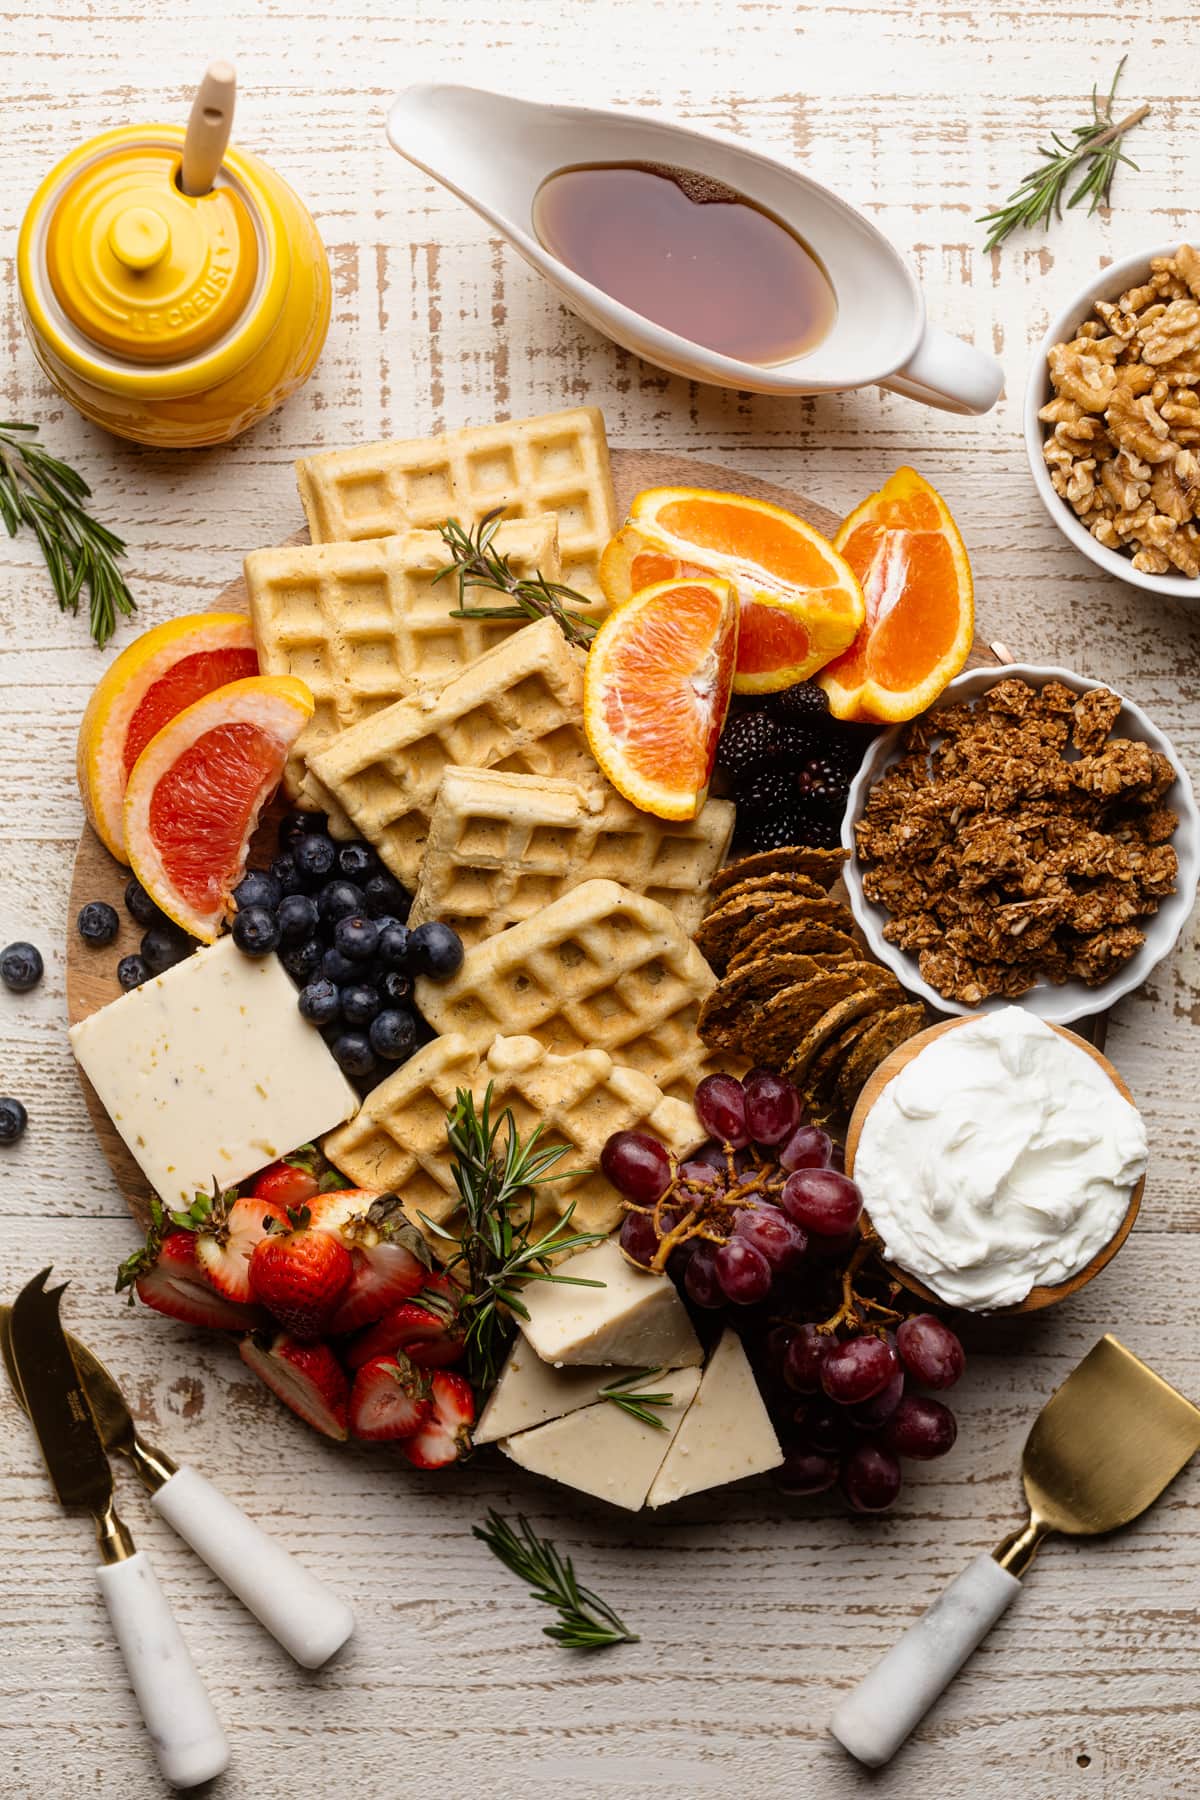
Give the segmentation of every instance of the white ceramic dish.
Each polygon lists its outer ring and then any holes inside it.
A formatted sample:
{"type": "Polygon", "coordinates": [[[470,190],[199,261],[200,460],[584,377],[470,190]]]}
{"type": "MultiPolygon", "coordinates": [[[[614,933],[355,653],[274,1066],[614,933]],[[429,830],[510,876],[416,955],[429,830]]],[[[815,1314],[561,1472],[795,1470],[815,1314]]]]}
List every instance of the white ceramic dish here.
{"type": "MultiPolygon", "coordinates": [[[[1176,780],[1162,802],[1177,812],[1180,822],[1172,840],[1180,864],[1176,892],[1162,901],[1158,912],[1139,922],[1146,942],[1113,978],[1094,988],[1075,978],[1060,986],[1042,981],[1017,1001],[1050,1023],[1066,1026],[1104,1010],[1143,983],[1176,943],[1195,901],[1200,869],[1200,816],[1189,777],[1174,746],[1136,705],[1123,698],[1122,711],[1113,728],[1113,734],[1144,742],[1168,757],[1177,771],[1176,780]]],[[[946,999],[920,977],[916,959],[884,938],[883,928],[890,916],[886,909],[865,899],[854,843],[854,827],[864,813],[869,790],[898,756],[903,725],[884,733],[872,746],[850,790],[843,828],[843,843],[851,853],[844,874],[853,914],[874,955],[895,973],[904,986],[942,1014],[963,1015],[976,1011],[994,1011],[1013,1002],[997,996],[974,1008],[946,999]]],[[[1057,667],[1008,664],[964,673],[951,682],[932,710],[979,697],[1001,680],[1017,677],[1038,688],[1055,679],[1081,694],[1108,685],[1057,667]]]]}
{"type": "Polygon", "coordinates": [[[1024,410],[1024,439],[1036,488],[1052,521],[1079,551],[1105,572],[1149,592],[1200,600],[1200,579],[1177,573],[1158,575],[1135,570],[1130,555],[1104,548],[1091,534],[1069,505],[1053,488],[1042,451],[1047,429],[1038,418],[1039,409],[1052,398],[1046,355],[1054,345],[1073,338],[1080,324],[1090,317],[1096,300],[1113,300],[1148,277],[1152,258],[1171,255],[1179,248],[1179,240],[1131,255],[1098,272],[1085,286],[1081,287],[1052,323],[1033,355],[1027,380],[1024,410]]]}

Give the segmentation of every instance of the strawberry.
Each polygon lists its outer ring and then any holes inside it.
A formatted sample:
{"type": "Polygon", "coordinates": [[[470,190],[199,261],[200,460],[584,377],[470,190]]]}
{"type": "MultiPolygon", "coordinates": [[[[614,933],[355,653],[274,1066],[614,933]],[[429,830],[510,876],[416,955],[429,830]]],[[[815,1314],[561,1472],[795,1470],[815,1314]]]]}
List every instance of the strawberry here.
{"type": "Polygon", "coordinates": [[[463,1458],[471,1448],[470,1427],[475,1421],[475,1408],[471,1386],[463,1376],[453,1371],[440,1369],[431,1376],[432,1415],[418,1431],[399,1445],[401,1452],[416,1468],[429,1469],[444,1467],[463,1458]]]}
{"type": "Polygon", "coordinates": [[[301,1207],[319,1193],[319,1181],[313,1169],[306,1160],[298,1157],[294,1159],[284,1159],[271,1164],[254,1178],[251,1189],[252,1197],[273,1203],[277,1217],[286,1217],[288,1209],[301,1207]]]}
{"type": "Polygon", "coordinates": [[[255,1246],[249,1264],[250,1287],[256,1299],[295,1337],[313,1339],[326,1331],[354,1272],[350,1253],[337,1237],[311,1227],[307,1207],[291,1215],[292,1230],[270,1230],[255,1246]]]}
{"type": "Polygon", "coordinates": [[[407,1220],[396,1195],[379,1195],[366,1190],[343,1190],[318,1195],[309,1204],[313,1227],[334,1234],[351,1253],[354,1275],[328,1328],[333,1335],[349,1332],[378,1320],[394,1306],[418,1292],[427,1278],[429,1253],[419,1232],[407,1220]]]}
{"type": "Polygon", "coordinates": [[[298,1341],[283,1330],[272,1335],[258,1334],[244,1338],[238,1349],[243,1360],[285,1405],[323,1435],[343,1442],[348,1436],[347,1422],[348,1378],[327,1344],[298,1341]]]}
{"type": "Polygon", "coordinates": [[[221,1330],[252,1330],[262,1317],[252,1306],[238,1304],[213,1290],[196,1258],[196,1239],[190,1231],[175,1228],[162,1236],[153,1252],[141,1251],[129,1263],[139,1263],[128,1282],[119,1279],[119,1285],[132,1285],[144,1304],[180,1322],[221,1330]]]}
{"type": "MultiPolygon", "coordinates": [[[[452,1316],[447,1316],[440,1307],[426,1306],[418,1299],[394,1307],[380,1320],[351,1341],[345,1348],[345,1361],[352,1370],[377,1356],[402,1351],[421,1368],[448,1367],[461,1359],[464,1349],[463,1334],[452,1316]]],[[[435,1277],[426,1276],[427,1289],[435,1277]]]]}
{"type": "Polygon", "coordinates": [[[354,1436],[369,1441],[385,1441],[410,1437],[427,1422],[432,1410],[429,1382],[402,1352],[394,1356],[379,1356],[364,1364],[357,1372],[350,1397],[349,1414],[350,1429],[354,1436]]]}
{"type": "Polygon", "coordinates": [[[272,1217],[271,1205],[263,1199],[240,1197],[233,1191],[214,1196],[205,1221],[195,1239],[196,1260],[212,1286],[228,1299],[245,1304],[253,1299],[249,1275],[249,1258],[266,1231],[266,1220],[272,1217]]]}

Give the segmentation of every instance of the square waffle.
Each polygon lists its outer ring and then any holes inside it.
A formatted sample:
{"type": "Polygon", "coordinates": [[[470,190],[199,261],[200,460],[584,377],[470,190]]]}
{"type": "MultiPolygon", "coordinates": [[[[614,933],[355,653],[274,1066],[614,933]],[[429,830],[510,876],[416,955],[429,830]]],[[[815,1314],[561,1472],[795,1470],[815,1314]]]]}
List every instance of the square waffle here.
{"type": "MultiPolygon", "coordinates": [[[[315,711],[288,760],[284,781],[292,799],[302,799],[306,756],[361,719],[424,688],[438,688],[521,626],[515,621],[457,619],[451,616],[459,601],[455,581],[434,581],[449,559],[446,546],[435,531],[413,530],[384,539],[263,549],[248,554],[244,566],[251,620],[262,674],[299,676],[314,694],[315,711]]],[[[556,519],[549,515],[501,524],[494,542],[519,574],[559,578],[556,519]]]]}
{"type": "Polygon", "coordinates": [[[415,886],[444,767],[496,767],[536,776],[560,775],[600,781],[582,730],[583,657],[567,645],[554,621],[545,619],[521,629],[446,685],[437,696],[423,692],[376,713],[342,733],[308,758],[311,775],[374,845],[390,869],[410,888],[415,886]]]}
{"type": "Polygon", "coordinates": [[[603,415],[597,408],[582,407],[525,420],[449,431],[428,439],[388,442],[320,454],[298,461],[295,471],[313,543],[381,537],[415,527],[434,527],[451,516],[470,529],[493,509],[502,508],[506,517],[529,519],[549,512],[557,515],[563,582],[603,605],[597,573],[600,556],[617,525],[603,415]]]}
{"type": "Polygon", "coordinates": [[[616,1062],[651,1076],[666,1093],[689,1101],[699,1080],[716,1066],[696,1034],[699,1007],[715,985],[715,977],[676,918],[656,902],[607,880],[590,880],[525,920],[467,950],[459,973],[447,983],[418,979],[415,1004],[438,1032],[459,1033],[475,1048],[487,1047],[498,1033],[533,1034],[549,1049],[563,1055],[590,1046],[605,1050],[616,1062]]]}
{"type": "Polygon", "coordinates": [[[664,822],[634,808],[610,787],[501,772],[450,767],[444,771],[433,814],[409,924],[437,918],[451,925],[468,946],[532,915],[568,891],[593,878],[609,878],[668,907],[689,935],[700,925],[710,879],[726,853],[734,822],[733,804],[710,799],[696,819],[681,823],[664,822]]]}
{"type": "Polygon", "coordinates": [[[446,1114],[460,1089],[468,1089],[481,1102],[489,1081],[493,1084],[493,1118],[511,1107],[518,1133],[524,1138],[539,1124],[544,1127],[544,1144],[567,1144],[567,1152],[557,1166],[568,1178],[539,1189],[539,1212],[550,1223],[574,1200],[573,1227],[583,1231],[612,1231],[622,1218],[616,1190],[596,1171],[602,1147],[610,1133],[625,1129],[648,1129],[681,1157],[705,1138],[691,1103],[666,1097],[652,1078],[615,1063],[604,1051],[593,1048],[558,1056],[531,1036],[496,1037],[485,1052],[456,1033],[431,1041],[369,1094],[352,1123],[325,1138],[325,1151],[337,1167],[358,1186],[399,1192],[414,1223],[421,1213],[442,1224],[457,1211],[458,1197],[446,1141],[446,1114]]]}

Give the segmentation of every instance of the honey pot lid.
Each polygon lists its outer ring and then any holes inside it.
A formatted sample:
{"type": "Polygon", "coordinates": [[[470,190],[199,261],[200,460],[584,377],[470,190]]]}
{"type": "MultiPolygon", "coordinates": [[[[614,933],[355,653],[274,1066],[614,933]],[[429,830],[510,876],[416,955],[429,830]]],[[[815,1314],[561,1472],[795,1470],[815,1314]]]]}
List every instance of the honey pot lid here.
{"type": "Polygon", "coordinates": [[[167,144],[120,147],[76,172],[55,201],[45,237],[46,271],[56,298],[73,325],[92,343],[135,361],[151,363],[189,359],[209,349],[239,322],[255,289],[260,263],[253,215],[236,189],[224,184],[196,197],[185,193],[179,184],[180,152],[167,144]]]}

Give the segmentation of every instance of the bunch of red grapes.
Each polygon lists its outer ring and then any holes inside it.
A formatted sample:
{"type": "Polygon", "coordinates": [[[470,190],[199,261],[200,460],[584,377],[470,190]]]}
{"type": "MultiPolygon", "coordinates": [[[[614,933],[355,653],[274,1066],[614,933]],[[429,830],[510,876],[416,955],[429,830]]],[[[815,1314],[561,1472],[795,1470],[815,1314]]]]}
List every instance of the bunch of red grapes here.
{"type": "Polygon", "coordinates": [[[893,1503],[901,1488],[901,1459],[931,1460],[952,1448],[958,1427],[947,1405],[912,1389],[948,1390],[966,1366],[962,1346],[951,1328],[928,1312],[905,1318],[895,1310],[895,1289],[877,1303],[853,1289],[855,1271],[866,1259],[860,1189],[843,1171],[841,1153],[825,1130],[805,1120],[800,1095],[787,1079],[761,1068],[745,1076],[711,1075],[696,1088],[695,1110],[710,1140],[678,1166],[664,1145],[646,1133],[627,1131],[610,1136],[601,1157],[601,1170],[625,1200],[620,1246],[634,1263],[665,1270],[695,1308],[711,1312],[732,1307],[786,1453],[776,1483],[788,1495],[816,1494],[837,1484],[857,1512],[881,1512],[893,1503]]]}

